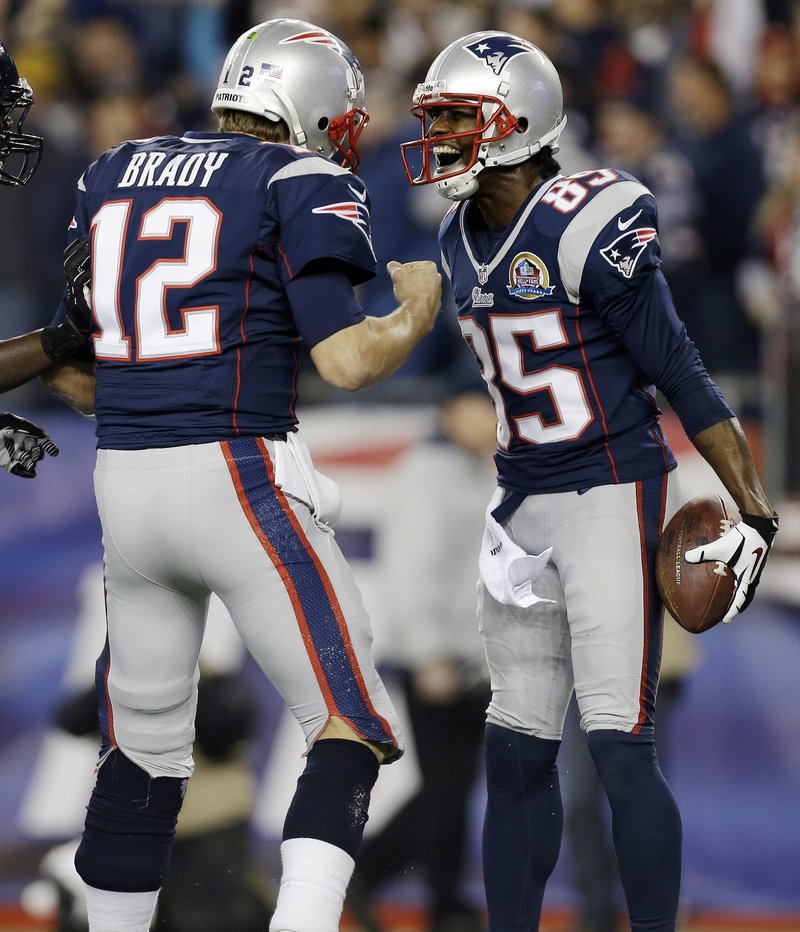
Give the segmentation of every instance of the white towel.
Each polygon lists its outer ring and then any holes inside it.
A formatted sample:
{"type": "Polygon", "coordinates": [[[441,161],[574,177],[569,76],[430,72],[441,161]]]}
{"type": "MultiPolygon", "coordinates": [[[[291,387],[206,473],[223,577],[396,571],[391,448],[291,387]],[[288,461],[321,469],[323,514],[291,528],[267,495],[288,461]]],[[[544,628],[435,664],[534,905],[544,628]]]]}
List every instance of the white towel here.
{"type": "Polygon", "coordinates": [[[320,526],[330,529],[334,527],[341,513],[341,493],[336,482],[315,469],[308,446],[298,433],[288,433],[286,442],[276,441],[274,447],[275,484],[285,493],[303,502],[309,506],[316,521],[320,526]]]}
{"type": "Polygon", "coordinates": [[[498,487],[486,511],[486,522],[479,559],[479,570],[482,581],[493,598],[503,604],[522,607],[529,607],[539,603],[553,604],[553,600],[541,598],[534,593],[533,584],[543,573],[552,552],[552,547],[537,555],[528,554],[512,541],[501,525],[492,517],[492,512],[502,500],[504,491],[498,487]]]}

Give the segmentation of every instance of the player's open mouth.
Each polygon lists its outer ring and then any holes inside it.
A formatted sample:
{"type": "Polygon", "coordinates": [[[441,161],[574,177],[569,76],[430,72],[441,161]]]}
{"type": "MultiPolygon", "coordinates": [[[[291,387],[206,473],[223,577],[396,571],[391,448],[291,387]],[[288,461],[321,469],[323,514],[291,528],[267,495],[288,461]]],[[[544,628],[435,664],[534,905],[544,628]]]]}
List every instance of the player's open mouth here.
{"type": "Polygon", "coordinates": [[[450,145],[444,144],[440,144],[432,146],[432,150],[437,162],[437,169],[440,170],[451,167],[462,159],[462,154],[460,150],[450,145]]]}

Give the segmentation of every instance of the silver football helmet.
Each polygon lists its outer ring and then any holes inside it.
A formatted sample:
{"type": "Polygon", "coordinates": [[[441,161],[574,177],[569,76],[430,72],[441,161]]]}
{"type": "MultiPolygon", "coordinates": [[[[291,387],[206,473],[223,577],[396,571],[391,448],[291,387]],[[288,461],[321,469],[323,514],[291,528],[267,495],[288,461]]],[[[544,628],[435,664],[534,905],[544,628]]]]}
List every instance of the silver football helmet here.
{"type": "Polygon", "coordinates": [[[246,111],[274,121],[283,120],[289,128],[291,144],[310,149],[357,172],[360,159],[355,143],[369,118],[364,106],[364,78],[360,64],[348,47],[329,31],[300,20],[281,18],[262,23],[243,33],[231,48],[225,60],[211,109],[215,111],[227,109],[246,111]]]}
{"type": "Polygon", "coordinates": [[[0,41],[0,185],[21,186],[28,182],[38,167],[42,155],[43,138],[24,132],[22,128],[25,119],[33,103],[33,94],[30,86],[25,78],[21,78],[11,55],[0,41]]]}
{"type": "Polygon", "coordinates": [[[434,184],[441,195],[452,200],[461,200],[474,194],[478,188],[477,176],[484,168],[519,164],[547,145],[557,152],[558,138],[566,125],[561,84],[555,67],[543,52],[527,40],[502,31],[483,31],[466,36],[452,43],[437,56],[422,83],[414,91],[412,113],[422,122],[422,138],[402,144],[401,153],[409,181],[414,185],[434,184]],[[430,128],[438,110],[457,107],[475,107],[475,128],[467,132],[431,137],[430,128]],[[464,158],[461,153],[463,140],[472,142],[471,158],[464,158]]]}

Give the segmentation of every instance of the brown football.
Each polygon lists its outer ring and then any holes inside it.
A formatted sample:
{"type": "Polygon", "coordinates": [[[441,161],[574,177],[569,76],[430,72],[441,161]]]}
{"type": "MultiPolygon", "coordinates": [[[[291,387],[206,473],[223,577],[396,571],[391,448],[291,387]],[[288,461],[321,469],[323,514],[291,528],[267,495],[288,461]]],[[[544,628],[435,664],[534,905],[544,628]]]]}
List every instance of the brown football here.
{"type": "Polygon", "coordinates": [[[730,568],[721,563],[709,562],[690,564],[684,558],[685,551],[710,542],[725,533],[725,520],[738,520],[738,516],[731,516],[724,501],[716,494],[694,498],[679,509],[670,520],[662,534],[656,559],[656,574],[658,590],[667,609],[681,626],[693,633],[704,632],[720,622],[730,604],[734,589],[734,579],[730,568]]]}

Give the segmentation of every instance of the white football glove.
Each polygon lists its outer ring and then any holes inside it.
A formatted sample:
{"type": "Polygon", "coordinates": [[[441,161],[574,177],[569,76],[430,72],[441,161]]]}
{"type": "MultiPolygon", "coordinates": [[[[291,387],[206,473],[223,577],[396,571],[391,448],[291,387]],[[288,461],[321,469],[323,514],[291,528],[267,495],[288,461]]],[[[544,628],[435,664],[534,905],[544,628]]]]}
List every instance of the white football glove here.
{"type": "Polygon", "coordinates": [[[735,581],[733,599],[721,622],[728,623],[749,605],[752,600],[769,552],[778,529],[778,517],[776,513],[770,518],[742,513],[741,519],[719,538],[704,545],[689,549],[684,555],[688,563],[699,563],[705,561],[722,562],[731,568],[735,581]]]}
{"type": "Polygon", "coordinates": [[[54,456],[58,455],[58,448],[43,430],[28,420],[10,413],[0,413],[0,467],[13,474],[25,478],[36,478],[36,464],[47,454],[54,456]]]}

